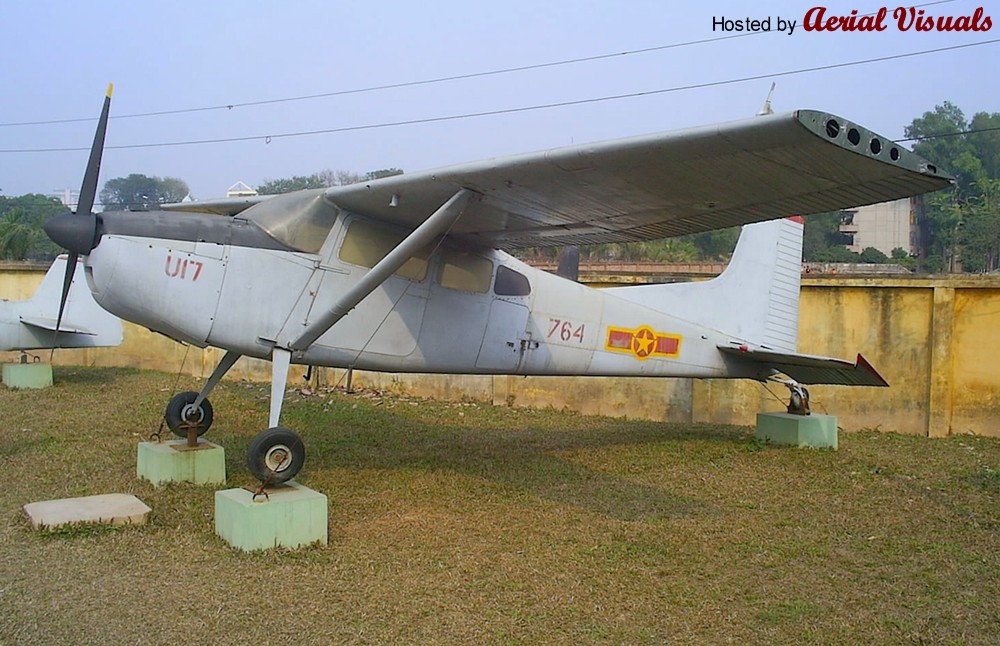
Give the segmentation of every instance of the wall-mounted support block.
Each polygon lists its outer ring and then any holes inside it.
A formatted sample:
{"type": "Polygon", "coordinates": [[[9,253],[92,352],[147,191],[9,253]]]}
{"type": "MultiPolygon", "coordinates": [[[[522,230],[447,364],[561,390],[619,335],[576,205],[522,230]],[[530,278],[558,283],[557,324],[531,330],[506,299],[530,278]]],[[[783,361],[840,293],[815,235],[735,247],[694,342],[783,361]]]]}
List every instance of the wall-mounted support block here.
{"type": "Polygon", "coordinates": [[[838,449],[837,420],[836,416],[813,414],[805,416],[785,413],[757,413],[756,438],[774,444],[818,448],[838,449]]]}
{"type": "Polygon", "coordinates": [[[11,388],[20,389],[37,389],[49,387],[53,384],[53,374],[51,364],[39,363],[8,363],[3,365],[2,377],[4,385],[11,388]]]}
{"type": "Polygon", "coordinates": [[[223,485],[226,480],[224,448],[202,439],[193,447],[189,447],[184,439],[161,442],[142,442],[138,444],[137,463],[137,474],[139,478],[148,480],[157,486],[171,482],[187,482],[198,484],[223,485]]]}
{"type": "Polygon", "coordinates": [[[326,496],[293,481],[267,488],[268,496],[259,495],[255,500],[252,492],[240,488],[217,491],[215,495],[215,532],[232,546],[245,551],[262,550],[280,547],[293,548],[316,543],[328,545],[328,501],[326,496]]]}

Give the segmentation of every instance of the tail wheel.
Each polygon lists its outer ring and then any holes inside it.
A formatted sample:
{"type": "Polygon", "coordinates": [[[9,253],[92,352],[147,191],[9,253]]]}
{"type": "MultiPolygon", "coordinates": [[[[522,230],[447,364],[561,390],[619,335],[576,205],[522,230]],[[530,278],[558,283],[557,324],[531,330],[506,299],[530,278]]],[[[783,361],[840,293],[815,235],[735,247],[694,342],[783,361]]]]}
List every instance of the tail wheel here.
{"type": "Polygon", "coordinates": [[[190,427],[194,427],[198,436],[203,435],[211,426],[213,419],[213,411],[212,406],[208,399],[204,399],[198,407],[192,406],[198,397],[198,393],[187,391],[175,395],[170,400],[166,408],[164,418],[167,425],[174,434],[180,437],[186,438],[190,427]]]}
{"type": "Polygon", "coordinates": [[[279,484],[294,478],[303,466],[305,459],[305,447],[297,433],[282,427],[273,427],[258,434],[251,442],[247,451],[247,465],[252,474],[264,484],[279,484]]]}
{"type": "Polygon", "coordinates": [[[810,398],[808,390],[805,388],[797,385],[790,388],[790,401],[787,410],[788,413],[803,416],[811,414],[810,405],[810,398]]]}

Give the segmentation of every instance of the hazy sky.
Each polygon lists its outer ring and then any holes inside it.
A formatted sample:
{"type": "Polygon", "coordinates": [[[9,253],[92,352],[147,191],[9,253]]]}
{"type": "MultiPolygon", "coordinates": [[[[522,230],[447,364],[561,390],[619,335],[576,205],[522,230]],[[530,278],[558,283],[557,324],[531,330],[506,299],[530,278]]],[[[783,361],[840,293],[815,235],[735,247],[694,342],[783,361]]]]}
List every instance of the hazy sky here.
{"type": "Polygon", "coordinates": [[[132,173],[183,178],[197,198],[220,197],[237,180],[250,184],[328,169],[362,172],[393,166],[412,171],[495,156],[742,118],[756,114],[775,80],[774,109],[814,108],[833,112],[897,140],[911,120],[948,99],[972,116],[977,111],[1000,112],[1000,42],[856,66],[787,75],[781,73],[1000,39],[1000,5],[962,0],[911,5],[934,17],[972,15],[982,4],[995,25],[989,31],[964,33],[900,31],[891,17],[897,4],[826,2],[838,16],[888,9],[887,30],[875,33],[806,33],[801,24],[812,3],[792,2],[526,2],[517,0],[489,3],[441,1],[372,3],[320,1],[255,2],[250,0],[89,2],[8,0],[3,7],[3,62],[0,66],[0,190],[7,196],[80,187],[87,152],[6,152],[25,149],[88,148],[108,81],[116,88],[100,182],[132,173]],[[126,117],[140,113],[210,107],[352,90],[648,49],[657,50],[526,71],[311,99],[147,117],[126,117]],[[266,136],[436,118],[656,91],[749,77],[755,80],[577,105],[470,118],[295,137],[266,136]],[[713,19],[770,19],[772,31],[698,44],[685,43],[734,35],[713,29],[713,19]],[[124,146],[253,136],[250,141],[134,148],[124,146]],[[9,125],[23,122],[82,118],[86,121],[43,125],[9,125]],[[798,23],[793,34],[777,32],[778,18],[798,23]]]}

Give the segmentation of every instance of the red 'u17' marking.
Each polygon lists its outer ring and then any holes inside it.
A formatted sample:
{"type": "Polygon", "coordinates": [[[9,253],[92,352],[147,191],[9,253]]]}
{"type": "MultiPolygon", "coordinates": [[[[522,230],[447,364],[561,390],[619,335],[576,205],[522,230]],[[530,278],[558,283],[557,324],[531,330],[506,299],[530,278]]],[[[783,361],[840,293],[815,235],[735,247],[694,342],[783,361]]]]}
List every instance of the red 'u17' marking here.
{"type": "Polygon", "coordinates": [[[204,263],[200,261],[187,258],[174,258],[169,253],[166,258],[165,271],[167,276],[172,278],[189,279],[193,282],[198,280],[204,263]]]}

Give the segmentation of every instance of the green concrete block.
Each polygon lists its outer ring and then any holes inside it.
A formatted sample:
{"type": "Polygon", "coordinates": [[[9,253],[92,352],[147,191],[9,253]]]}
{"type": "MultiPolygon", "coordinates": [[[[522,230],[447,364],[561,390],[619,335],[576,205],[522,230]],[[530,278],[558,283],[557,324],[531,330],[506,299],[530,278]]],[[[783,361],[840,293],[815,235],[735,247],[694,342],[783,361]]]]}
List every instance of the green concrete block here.
{"type": "Polygon", "coordinates": [[[818,448],[838,449],[837,420],[835,416],[816,414],[806,416],[794,415],[786,413],[757,413],[756,438],[774,444],[818,448]]]}
{"type": "Polygon", "coordinates": [[[196,448],[188,448],[185,440],[179,439],[162,442],[142,442],[138,444],[137,465],[137,477],[151,481],[156,486],[171,482],[190,482],[196,484],[205,484],[218,485],[225,484],[226,478],[224,448],[200,438],[196,448]]]}
{"type": "Polygon", "coordinates": [[[7,387],[19,389],[37,389],[49,387],[53,384],[52,365],[42,363],[9,363],[3,365],[2,380],[7,387]]]}
{"type": "Polygon", "coordinates": [[[245,551],[262,550],[280,547],[294,548],[315,543],[328,545],[328,501],[326,496],[301,485],[294,481],[288,482],[268,489],[269,498],[258,496],[254,502],[252,492],[240,488],[217,491],[215,495],[215,519],[216,533],[233,546],[245,551]]]}

